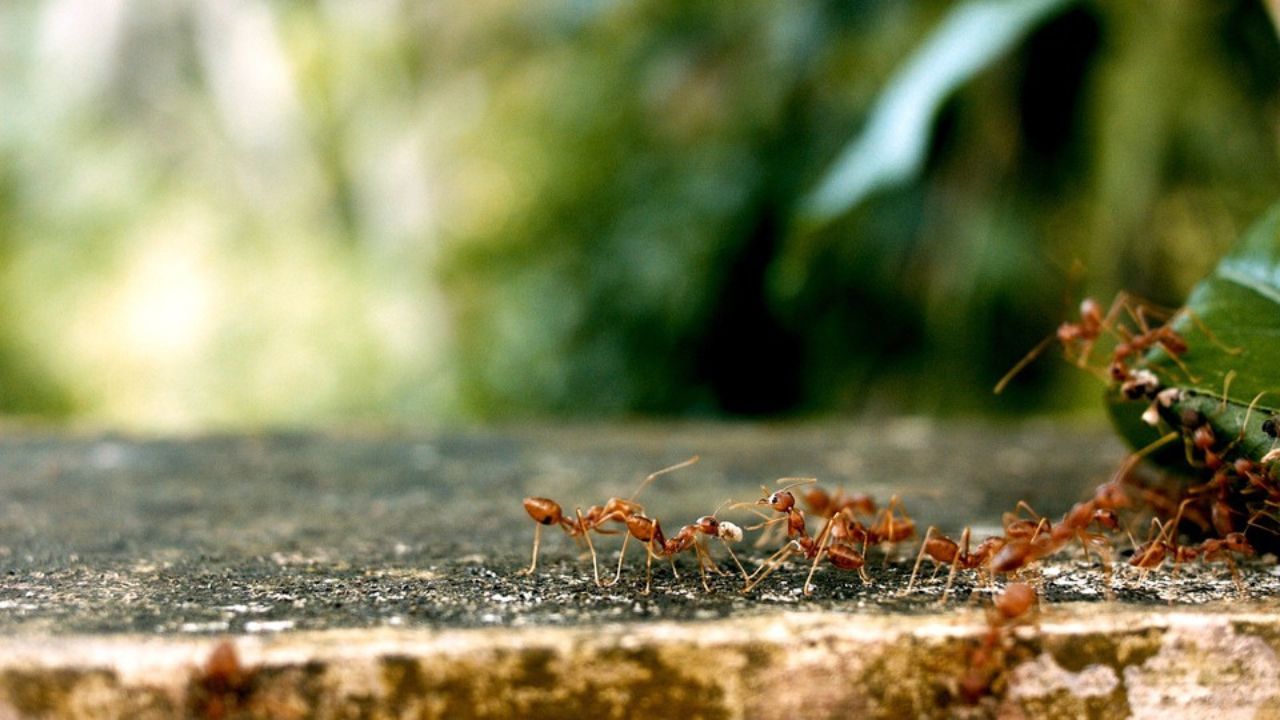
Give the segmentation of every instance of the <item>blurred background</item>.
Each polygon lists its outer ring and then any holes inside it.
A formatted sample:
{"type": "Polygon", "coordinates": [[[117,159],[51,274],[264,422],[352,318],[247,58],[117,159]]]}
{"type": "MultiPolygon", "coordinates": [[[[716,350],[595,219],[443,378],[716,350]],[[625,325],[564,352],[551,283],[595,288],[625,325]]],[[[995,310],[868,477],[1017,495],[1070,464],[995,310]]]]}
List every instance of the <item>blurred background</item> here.
{"type": "Polygon", "coordinates": [[[42,0],[0,3],[0,414],[160,431],[346,424],[390,426],[561,417],[804,417],[824,414],[1098,412],[1098,382],[1051,356],[1032,366],[999,398],[992,384],[1091,293],[1107,301],[1123,287],[1172,307],[1280,190],[1280,44],[1263,2],[999,0],[746,0],[728,3],[679,0],[281,1],[42,0]]]}

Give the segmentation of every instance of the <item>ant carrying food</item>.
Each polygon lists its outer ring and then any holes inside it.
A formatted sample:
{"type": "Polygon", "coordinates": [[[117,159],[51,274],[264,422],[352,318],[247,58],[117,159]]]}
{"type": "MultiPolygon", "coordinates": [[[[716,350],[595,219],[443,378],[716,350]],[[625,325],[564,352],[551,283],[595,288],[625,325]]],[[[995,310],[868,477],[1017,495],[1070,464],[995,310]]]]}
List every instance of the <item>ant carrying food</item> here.
{"type": "Polygon", "coordinates": [[[559,525],[566,534],[576,541],[580,538],[584,539],[592,557],[593,569],[596,585],[603,585],[600,580],[596,553],[590,537],[590,532],[605,535],[618,533],[611,530],[602,530],[601,526],[608,522],[627,523],[629,518],[643,513],[645,508],[634,500],[644,488],[657,477],[694,464],[700,459],[697,455],[689,459],[647,475],[628,499],[611,498],[602,506],[591,506],[585,515],[577,507],[574,518],[567,517],[560,504],[551,499],[540,497],[526,497],[523,501],[523,507],[536,524],[533,545],[531,566],[518,574],[531,575],[536,569],[540,545],[540,536],[543,526],[559,525]]]}
{"type": "Polygon", "coordinates": [[[700,517],[695,523],[683,526],[672,538],[665,538],[659,520],[636,514],[628,517],[626,521],[628,532],[619,560],[618,573],[611,585],[616,583],[620,577],[626,542],[632,536],[646,545],[646,585],[641,594],[647,595],[651,593],[652,561],[655,557],[666,557],[671,563],[673,573],[677,579],[679,575],[675,565],[675,556],[682,552],[693,550],[697,557],[704,591],[710,592],[711,588],[707,581],[706,566],[710,565],[714,571],[719,572],[708,552],[698,541],[699,534],[720,539],[737,565],[745,580],[748,575],[729,545],[742,539],[743,533],[737,525],[727,521],[721,521],[713,515],[700,517]]]}

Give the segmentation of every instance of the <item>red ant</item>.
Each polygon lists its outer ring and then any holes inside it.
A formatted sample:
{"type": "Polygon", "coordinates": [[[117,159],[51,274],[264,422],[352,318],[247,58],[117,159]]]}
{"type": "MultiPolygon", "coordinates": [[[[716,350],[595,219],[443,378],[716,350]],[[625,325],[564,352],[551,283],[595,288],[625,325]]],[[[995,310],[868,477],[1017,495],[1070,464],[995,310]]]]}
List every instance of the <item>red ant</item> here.
{"type": "Polygon", "coordinates": [[[1075,363],[1082,368],[1087,367],[1087,360],[1093,346],[1105,330],[1110,329],[1120,304],[1127,301],[1127,296],[1123,292],[1117,296],[1109,312],[1104,316],[1098,303],[1091,298],[1086,298],[1081,302],[1079,310],[1080,318],[1078,322],[1063,322],[1055,333],[1046,337],[1035,346],[1021,359],[999,380],[994,389],[995,394],[1000,394],[1010,381],[1044,352],[1053,341],[1058,340],[1070,361],[1074,349],[1078,353],[1075,363]]]}
{"type": "Polygon", "coordinates": [[[1003,591],[993,599],[992,609],[987,613],[988,629],[969,654],[968,665],[958,681],[958,693],[967,704],[976,704],[985,696],[990,695],[1001,670],[1005,666],[1006,646],[1013,626],[1037,605],[1037,593],[1029,584],[1021,582],[1008,583],[1003,591]]]}
{"type": "MultiPolygon", "coordinates": [[[[807,557],[812,556],[813,562],[803,587],[804,595],[812,594],[812,578],[821,559],[825,556],[831,564],[842,570],[857,571],[864,585],[870,582],[865,570],[865,550],[868,537],[867,531],[857,520],[852,517],[853,511],[846,508],[830,518],[819,535],[814,548],[805,548],[802,540],[800,541],[801,549],[807,557]],[[859,540],[863,542],[863,551],[858,551],[853,544],[859,540]]],[[[762,581],[763,576],[757,582],[762,581]]]]}
{"type": "Polygon", "coordinates": [[[776,570],[794,553],[814,561],[803,588],[806,595],[812,592],[811,580],[819,561],[825,557],[835,566],[841,569],[858,571],[864,583],[869,581],[865,573],[865,557],[850,544],[861,538],[865,544],[869,532],[854,518],[852,509],[845,508],[829,518],[816,539],[808,534],[804,513],[795,507],[795,498],[790,489],[816,480],[805,478],[793,483],[756,501],[755,505],[767,505],[784,516],[767,520],[754,528],[770,527],[784,523],[789,541],[748,577],[743,592],[749,592],[776,570]]]}
{"type": "Polygon", "coordinates": [[[594,576],[597,585],[602,585],[599,576],[597,558],[589,533],[594,531],[600,534],[616,534],[616,531],[600,530],[601,526],[607,522],[627,523],[628,518],[643,513],[643,507],[634,501],[646,485],[661,475],[690,466],[700,460],[697,455],[685,461],[650,474],[642,481],[629,499],[611,498],[602,506],[592,506],[584,516],[580,508],[574,510],[576,519],[566,518],[561,506],[553,500],[540,497],[526,497],[523,501],[524,508],[536,524],[531,565],[518,574],[531,575],[536,569],[540,545],[540,535],[543,526],[559,525],[575,542],[579,537],[584,538],[592,557],[594,576]]]}
{"type": "Polygon", "coordinates": [[[714,515],[700,517],[695,523],[683,526],[675,535],[668,539],[664,536],[659,520],[635,513],[626,519],[628,531],[619,560],[618,573],[611,585],[616,583],[620,577],[626,542],[632,536],[646,545],[646,584],[642,594],[647,595],[651,593],[652,561],[654,557],[665,557],[670,561],[675,578],[680,578],[673,559],[678,553],[694,550],[698,560],[702,583],[705,591],[710,592],[711,588],[707,582],[706,564],[716,568],[707,551],[698,541],[698,534],[719,538],[729,552],[746,580],[747,574],[728,544],[742,539],[742,530],[732,523],[718,520],[714,515]]]}
{"type": "Polygon", "coordinates": [[[842,489],[837,489],[833,495],[818,487],[814,487],[805,493],[804,499],[811,512],[821,517],[830,518],[843,511],[847,510],[855,514],[870,517],[874,516],[877,510],[877,504],[871,496],[860,493],[846,495],[842,489]]]}
{"type": "Polygon", "coordinates": [[[957,569],[978,569],[988,564],[992,558],[1007,542],[1006,538],[996,536],[985,538],[971,553],[970,548],[970,527],[963,528],[960,544],[937,531],[936,527],[931,526],[927,531],[915,564],[907,587],[904,593],[909,593],[913,587],[921,564],[926,554],[935,564],[935,576],[940,566],[951,565],[944,591],[938,603],[945,603],[951,589],[957,569]]]}
{"type": "Polygon", "coordinates": [[[1172,557],[1175,575],[1179,565],[1199,558],[1207,562],[1223,559],[1227,562],[1232,572],[1232,577],[1238,588],[1243,589],[1235,562],[1231,555],[1251,556],[1256,552],[1242,532],[1230,532],[1219,538],[1208,538],[1196,545],[1184,546],[1176,542],[1175,535],[1182,518],[1182,510],[1192,501],[1188,499],[1181,504],[1179,512],[1171,522],[1164,524],[1154,517],[1148,540],[1136,548],[1129,564],[1142,569],[1143,575],[1161,566],[1166,558],[1172,557]]]}

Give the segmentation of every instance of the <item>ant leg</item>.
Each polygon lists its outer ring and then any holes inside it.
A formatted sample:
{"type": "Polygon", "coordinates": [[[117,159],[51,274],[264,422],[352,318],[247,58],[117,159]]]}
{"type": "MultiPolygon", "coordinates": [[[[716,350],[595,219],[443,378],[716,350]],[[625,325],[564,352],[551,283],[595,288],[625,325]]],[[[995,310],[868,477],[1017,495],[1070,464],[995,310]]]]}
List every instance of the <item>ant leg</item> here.
{"type": "Polygon", "coordinates": [[[644,591],[640,594],[648,596],[651,592],[651,567],[653,556],[653,537],[651,536],[646,546],[646,585],[644,591]]]}
{"type": "Polygon", "coordinates": [[[1110,549],[1107,544],[1098,550],[1099,555],[1102,560],[1104,575],[1104,587],[1105,599],[1109,602],[1114,601],[1113,582],[1113,567],[1110,549]]]}
{"type": "Polygon", "coordinates": [[[597,587],[602,587],[599,572],[597,557],[590,535],[590,529],[586,528],[580,508],[575,508],[575,513],[578,520],[578,528],[584,528],[583,535],[585,539],[592,558],[594,579],[597,587]]]}
{"type": "Polygon", "coordinates": [[[774,562],[780,562],[778,559],[791,551],[791,544],[788,543],[781,548],[768,558],[753,572],[748,575],[747,579],[749,583],[766,568],[771,566],[774,562]]]}
{"type": "Polygon", "coordinates": [[[719,567],[718,563],[711,555],[709,548],[701,544],[699,540],[695,539],[694,544],[696,549],[700,551],[700,555],[704,557],[709,572],[716,575],[724,575],[729,573],[719,567]]]}
{"type": "Polygon", "coordinates": [[[824,547],[815,553],[815,557],[808,575],[803,586],[803,591],[804,595],[808,596],[812,594],[812,588],[811,581],[820,560],[824,557],[827,551],[824,547]]]}
{"type": "Polygon", "coordinates": [[[1077,530],[1076,536],[1080,543],[1083,551],[1086,562],[1091,562],[1092,558],[1086,539],[1084,532],[1077,530]]]}
{"type": "Polygon", "coordinates": [[[817,550],[809,573],[803,586],[803,592],[807,596],[812,594],[811,580],[821,559],[826,551],[826,546],[829,542],[832,519],[828,519],[817,539],[817,550]]]}
{"type": "Polygon", "coordinates": [[[674,559],[675,555],[673,554],[667,555],[670,563],[674,578],[678,581],[680,578],[675,563],[674,559]]]}
{"type": "Polygon", "coordinates": [[[1240,575],[1236,564],[1229,551],[1228,551],[1225,556],[1231,572],[1233,581],[1238,591],[1242,596],[1245,592],[1245,587],[1240,578],[1240,575]]]}
{"type": "Polygon", "coordinates": [[[927,531],[922,543],[921,548],[917,556],[909,582],[902,594],[909,594],[912,590],[918,574],[918,572],[925,556],[928,542],[937,530],[936,526],[930,526],[927,531]]]}
{"type": "Polygon", "coordinates": [[[1024,511],[1030,515],[1032,520],[1040,520],[1042,516],[1036,511],[1034,509],[1030,504],[1023,500],[1018,500],[1015,506],[1015,515],[1018,510],[1024,511]]]}
{"type": "Polygon", "coordinates": [[[630,533],[624,536],[624,541],[620,550],[616,574],[614,580],[606,585],[604,587],[610,587],[617,584],[619,582],[625,556],[625,554],[630,537],[630,533]]]}
{"type": "Polygon", "coordinates": [[[1042,354],[1047,347],[1053,342],[1056,336],[1052,334],[1046,337],[1035,346],[1002,377],[995,386],[993,390],[993,394],[1001,394],[1007,385],[1023,370],[1042,354]]]}
{"type": "Polygon", "coordinates": [[[540,538],[542,527],[542,523],[535,523],[535,535],[533,545],[532,558],[531,565],[526,569],[519,572],[520,575],[531,575],[535,571],[539,552],[540,538]]]}
{"type": "MultiPolygon", "coordinates": [[[[954,580],[962,558],[962,555],[958,547],[956,554],[952,561],[944,591],[939,600],[939,604],[945,604],[953,585],[954,580]]],[[[967,554],[969,545],[971,530],[967,527],[963,530],[961,545],[967,554]]]]}
{"type": "Polygon", "coordinates": [[[712,592],[707,580],[707,573],[705,567],[704,555],[706,551],[695,538],[693,545],[698,561],[698,565],[702,584],[705,592],[712,592]]]}
{"type": "Polygon", "coordinates": [[[748,575],[736,554],[729,543],[721,539],[721,541],[744,578],[744,582],[748,580],[748,575]]]}
{"type": "MultiPolygon", "coordinates": [[[[1188,307],[1184,306],[1177,313],[1185,313],[1192,322],[1212,343],[1216,345],[1225,352],[1232,355],[1239,355],[1244,351],[1244,347],[1231,347],[1222,342],[1209,328],[1196,313],[1188,307]]],[[[1172,322],[1173,318],[1169,320],[1172,322]]]]}
{"type": "MultiPolygon", "coordinates": [[[[781,567],[792,552],[791,544],[789,543],[780,551],[781,557],[775,556],[776,560],[773,558],[770,559],[771,564],[759,577],[752,580],[744,587],[743,592],[748,593],[756,586],[763,582],[768,576],[781,567]]],[[[762,570],[766,567],[762,565],[762,570]]]]}

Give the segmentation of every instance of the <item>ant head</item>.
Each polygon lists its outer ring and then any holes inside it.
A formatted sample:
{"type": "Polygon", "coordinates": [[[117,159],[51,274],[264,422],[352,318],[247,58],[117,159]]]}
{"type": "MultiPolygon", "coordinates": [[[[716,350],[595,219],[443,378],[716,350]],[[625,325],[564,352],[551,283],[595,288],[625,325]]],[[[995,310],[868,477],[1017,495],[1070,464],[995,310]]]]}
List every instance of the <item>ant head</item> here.
{"type": "Polygon", "coordinates": [[[1118,530],[1120,527],[1119,517],[1112,511],[1108,509],[1097,509],[1093,515],[1093,521],[1099,525],[1109,530],[1118,530]]]}
{"type": "Polygon", "coordinates": [[[709,536],[716,536],[719,530],[720,522],[716,517],[711,515],[699,517],[695,524],[699,532],[709,536]]]}
{"type": "Polygon", "coordinates": [[[1208,424],[1204,424],[1193,430],[1193,441],[1195,446],[1201,450],[1211,450],[1215,443],[1215,437],[1212,429],[1208,424]]]}
{"type": "Polygon", "coordinates": [[[1080,305],[1080,315],[1082,319],[1096,320],[1100,322],[1103,316],[1101,305],[1097,301],[1092,298],[1084,298],[1080,305]]]}
{"type": "Polygon", "coordinates": [[[756,502],[759,505],[769,505],[778,512],[788,512],[795,504],[795,496],[789,491],[793,488],[818,482],[815,478],[781,478],[777,484],[788,483],[784,487],[770,494],[767,488],[761,486],[762,493],[767,495],[756,502]]]}
{"type": "Polygon", "coordinates": [[[785,490],[775,492],[759,502],[759,504],[766,504],[771,506],[775,511],[782,512],[786,512],[792,509],[795,504],[795,497],[790,491],[785,490]]]}
{"type": "Polygon", "coordinates": [[[1153,397],[1160,389],[1160,382],[1157,376],[1147,369],[1139,369],[1130,373],[1121,386],[1121,391],[1129,400],[1136,400],[1143,397],[1153,397]]]}

